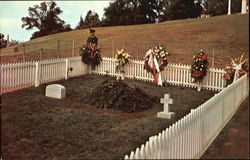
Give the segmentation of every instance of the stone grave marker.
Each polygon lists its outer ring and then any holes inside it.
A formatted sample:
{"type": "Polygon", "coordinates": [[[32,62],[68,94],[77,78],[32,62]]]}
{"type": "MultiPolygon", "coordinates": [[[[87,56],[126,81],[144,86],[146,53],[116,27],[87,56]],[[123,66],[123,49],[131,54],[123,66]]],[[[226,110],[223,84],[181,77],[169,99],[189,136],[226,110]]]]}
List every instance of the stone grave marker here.
{"type": "Polygon", "coordinates": [[[175,113],[173,112],[169,112],[169,104],[173,104],[173,99],[171,99],[169,94],[164,94],[164,98],[162,98],[161,97],[160,102],[164,104],[164,108],[163,112],[158,112],[157,115],[158,118],[165,118],[169,119],[173,116],[174,116],[175,113]]]}
{"type": "Polygon", "coordinates": [[[46,87],[46,91],[45,96],[53,98],[60,99],[64,98],[66,95],[66,91],[65,87],[59,84],[52,84],[47,86],[46,87]]]}

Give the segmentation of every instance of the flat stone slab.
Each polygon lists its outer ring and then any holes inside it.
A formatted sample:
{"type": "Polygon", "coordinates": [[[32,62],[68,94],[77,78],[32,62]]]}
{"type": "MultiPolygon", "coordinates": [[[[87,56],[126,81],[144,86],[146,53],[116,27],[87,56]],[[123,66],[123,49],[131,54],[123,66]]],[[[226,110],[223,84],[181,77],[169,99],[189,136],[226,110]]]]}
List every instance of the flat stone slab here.
{"type": "Polygon", "coordinates": [[[163,118],[170,119],[176,114],[173,112],[158,112],[157,115],[158,118],[163,118]]]}
{"type": "Polygon", "coordinates": [[[66,91],[65,87],[59,84],[53,84],[46,86],[46,89],[45,96],[48,97],[59,99],[61,99],[65,97],[66,95],[66,91]]]}

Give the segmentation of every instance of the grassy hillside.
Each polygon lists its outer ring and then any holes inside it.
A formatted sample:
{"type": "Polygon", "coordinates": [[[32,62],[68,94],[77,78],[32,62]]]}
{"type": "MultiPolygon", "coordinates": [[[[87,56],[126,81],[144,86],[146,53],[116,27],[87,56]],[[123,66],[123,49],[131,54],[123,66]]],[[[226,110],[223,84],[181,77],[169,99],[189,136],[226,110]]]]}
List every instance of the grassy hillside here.
{"type": "MultiPolygon", "coordinates": [[[[215,56],[215,65],[218,67],[223,67],[230,62],[230,58],[235,58],[242,54],[242,52],[246,52],[248,58],[249,32],[249,15],[234,14],[229,16],[228,15],[206,18],[192,19],[169,21],[156,24],[137,25],[125,26],[104,27],[96,28],[96,34],[99,39],[100,46],[102,49],[102,56],[112,56],[114,49],[125,47],[125,50],[135,58],[142,58],[148,48],[160,44],[166,47],[169,52],[173,54],[169,57],[170,62],[181,63],[191,63],[192,57],[202,47],[211,59],[214,50],[215,56]]],[[[57,57],[58,44],[58,40],[60,40],[59,44],[60,53],[59,57],[68,57],[72,55],[72,43],[75,39],[75,45],[74,56],[78,55],[79,48],[86,40],[89,34],[89,30],[86,29],[50,35],[25,42],[25,54],[27,54],[26,61],[28,56],[28,55],[33,58],[39,58],[39,49],[42,48],[44,53],[43,58],[53,58],[57,57]]],[[[1,50],[2,62],[0,63],[6,62],[22,60],[22,56],[5,56],[8,55],[23,54],[23,49],[22,45],[19,45],[18,52],[14,53],[14,49],[16,46],[1,50]]]]}

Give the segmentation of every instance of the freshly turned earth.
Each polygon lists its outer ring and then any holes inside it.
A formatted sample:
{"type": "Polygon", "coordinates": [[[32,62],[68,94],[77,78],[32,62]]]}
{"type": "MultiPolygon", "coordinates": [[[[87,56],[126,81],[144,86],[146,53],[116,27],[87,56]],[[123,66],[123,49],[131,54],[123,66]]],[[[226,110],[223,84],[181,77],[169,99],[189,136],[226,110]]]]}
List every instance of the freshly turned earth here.
{"type": "Polygon", "coordinates": [[[145,110],[154,106],[154,104],[157,100],[157,98],[150,97],[150,96],[134,85],[127,84],[124,82],[118,82],[113,80],[111,81],[105,81],[103,82],[97,87],[92,91],[91,95],[84,98],[82,102],[87,103],[98,108],[105,108],[103,109],[110,108],[115,110],[119,110],[123,112],[136,112],[145,110]]]}

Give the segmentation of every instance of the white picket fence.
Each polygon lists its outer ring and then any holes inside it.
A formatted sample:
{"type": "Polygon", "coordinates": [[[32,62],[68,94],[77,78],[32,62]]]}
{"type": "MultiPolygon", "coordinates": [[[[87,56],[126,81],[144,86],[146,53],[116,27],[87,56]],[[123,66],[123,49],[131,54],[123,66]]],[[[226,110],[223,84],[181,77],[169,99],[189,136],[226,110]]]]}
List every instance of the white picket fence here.
{"type": "MultiPolygon", "coordinates": [[[[71,58],[67,58],[41,61],[22,63],[8,64],[1,65],[1,91],[26,86],[31,86],[33,85],[38,86],[39,84],[68,78],[82,75],[90,73],[88,67],[81,62],[81,57],[75,57],[71,58]],[[72,67],[74,71],[68,71],[72,67]]],[[[163,80],[165,80],[169,83],[173,85],[180,85],[188,87],[196,87],[196,84],[192,82],[190,71],[190,66],[184,65],[169,64],[162,73],[163,80]]],[[[153,81],[153,78],[151,74],[146,72],[143,68],[144,66],[144,62],[140,60],[132,60],[132,63],[128,64],[125,68],[125,77],[130,78],[134,78],[140,80],[153,81]]],[[[206,77],[204,80],[203,88],[211,90],[220,90],[224,88],[225,82],[223,78],[224,70],[220,69],[209,69],[206,77]]],[[[113,76],[118,75],[115,71],[115,66],[114,59],[104,57],[102,63],[91,73],[100,74],[107,74],[113,76]]]]}
{"type": "Polygon", "coordinates": [[[61,59],[54,59],[50,60],[40,61],[21,63],[7,64],[1,65],[1,74],[0,78],[1,82],[1,91],[8,90],[8,89],[17,88],[25,86],[39,86],[39,84],[49,82],[65,79],[69,79],[67,78],[72,77],[83,75],[89,73],[87,66],[82,63],[80,57],[73,57],[75,58],[61,59]],[[72,66],[73,70],[69,72],[69,70],[72,66]]]}
{"type": "Polygon", "coordinates": [[[130,155],[126,155],[124,159],[199,159],[223,128],[228,122],[237,110],[242,101],[245,100],[248,95],[248,78],[246,74],[238,80],[224,89],[206,102],[197,108],[192,110],[189,114],[182,118],[172,125],[164,130],[162,132],[155,136],[150,137],[148,141],[139,148],[136,148],[136,150],[131,152],[130,155]]]}
{"type": "MultiPolygon", "coordinates": [[[[191,74],[190,65],[189,65],[168,64],[168,65],[162,73],[163,80],[164,80],[172,85],[181,85],[187,87],[197,87],[197,84],[192,82],[191,74]]],[[[222,90],[225,86],[225,81],[223,77],[224,73],[226,72],[222,69],[210,68],[212,69],[209,69],[205,78],[204,79],[202,87],[209,90],[222,90]]],[[[138,80],[153,81],[153,76],[149,73],[144,70],[144,62],[141,60],[132,60],[131,63],[125,66],[125,73],[124,77],[137,79],[138,80]]],[[[118,75],[115,71],[115,64],[114,59],[110,58],[103,58],[103,62],[97,67],[93,73],[105,75],[106,74],[113,76],[118,75]]]]}

